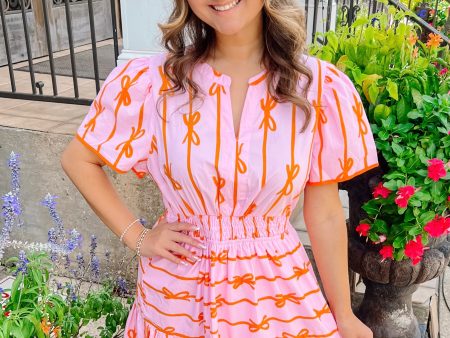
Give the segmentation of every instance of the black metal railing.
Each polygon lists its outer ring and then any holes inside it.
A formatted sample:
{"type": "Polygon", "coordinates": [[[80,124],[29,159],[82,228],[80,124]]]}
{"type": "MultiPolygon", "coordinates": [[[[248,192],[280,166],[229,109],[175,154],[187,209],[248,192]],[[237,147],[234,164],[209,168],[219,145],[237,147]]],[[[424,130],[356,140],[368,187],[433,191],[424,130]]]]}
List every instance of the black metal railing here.
{"type": "MultiPolygon", "coordinates": [[[[35,77],[35,71],[33,61],[33,51],[31,47],[29,29],[26,12],[30,10],[31,6],[31,0],[0,0],[0,16],[2,29],[10,83],[10,91],[0,91],[0,97],[55,102],[88,105],[92,104],[92,98],[81,98],[79,91],[78,74],[75,59],[75,50],[73,34],[71,6],[80,5],[88,6],[88,10],[90,33],[90,39],[94,70],[94,77],[97,94],[100,89],[100,84],[95,26],[93,4],[93,0],[74,1],[56,0],[41,0],[32,4],[40,4],[42,10],[44,23],[47,52],[49,62],[52,85],[52,94],[43,94],[44,83],[41,81],[36,82],[35,77]],[[72,97],[60,95],[58,91],[54,61],[49,13],[53,6],[63,6],[65,10],[65,17],[70,56],[71,67],[74,96],[72,97]],[[21,12],[22,23],[26,49],[28,66],[32,93],[18,92],[14,73],[13,62],[10,39],[6,16],[13,11],[16,13],[21,12]]],[[[110,0],[111,14],[112,36],[114,43],[115,61],[119,54],[117,30],[116,23],[116,17],[115,0],[110,0]]]]}
{"type": "MultiPolygon", "coordinates": [[[[365,15],[369,16],[377,12],[387,11],[388,7],[382,2],[374,0],[321,0],[317,1],[305,0],[305,11],[307,20],[313,19],[312,31],[310,32],[313,42],[318,31],[327,31],[336,28],[331,26],[333,18],[337,25],[343,26],[352,24],[358,16],[365,15]],[[309,6],[309,1],[311,1],[314,5],[312,9],[313,14],[308,16],[309,6]],[[319,27],[318,17],[326,17],[326,20],[323,20],[322,27],[319,27]],[[332,13],[333,6],[337,12],[334,16],[332,13]]],[[[411,13],[410,20],[418,24],[425,33],[432,33],[440,35],[445,43],[449,44],[448,36],[444,34],[431,25],[420,16],[415,13],[415,8],[413,8],[410,0],[408,6],[397,0],[388,0],[388,4],[408,12],[411,13]]],[[[434,13],[431,19],[435,23],[438,7],[438,1],[433,9],[434,13]]],[[[324,43],[321,39],[317,38],[318,43],[324,43]]]]}
{"type": "MultiPolygon", "coordinates": [[[[0,97],[90,105],[93,98],[81,98],[78,83],[79,74],[75,60],[75,51],[72,20],[72,12],[73,6],[87,6],[90,32],[90,39],[95,83],[97,94],[100,88],[99,63],[97,49],[97,41],[95,29],[93,2],[108,1],[104,0],[42,0],[34,2],[30,0],[0,0],[0,16],[10,83],[10,91],[0,91],[0,97]],[[68,49],[70,53],[70,66],[74,93],[73,97],[60,95],[57,84],[49,14],[54,9],[64,9],[67,34],[68,49]],[[52,94],[44,94],[44,81],[36,81],[33,60],[33,52],[30,41],[29,26],[26,14],[33,10],[32,6],[37,4],[42,7],[43,23],[45,28],[46,54],[48,58],[52,84],[52,94]],[[21,16],[31,88],[31,93],[19,92],[16,85],[13,66],[14,61],[11,55],[11,46],[6,17],[13,13],[21,16]]],[[[309,36],[313,42],[318,31],[323,32],[334,29],[339,25],[351,25],[360,16],[388,10],[387,6],[380,1],[372,0],[304,0],[304,7],[309,36]]],[[[448,37],[429,24],[421,17],[413,14],[415,9],[411,7],[411,20],[419,25],[424,31],[439,34],[444,42],[449,43],[448,37]]],[[[111,11],[111,23],[114,46],[114,56],[116,61],[119,54],[116,20],[115,0],[109,0],[111,11]]],[[[388,4],[407,11],[409,7],[397,0],[388,0],[388,4]]],[[[433,17],[434,22],[437,11],[437,1],[433,17]]],[[[324,43],[318,38],[318,43],[324,43]]]]}

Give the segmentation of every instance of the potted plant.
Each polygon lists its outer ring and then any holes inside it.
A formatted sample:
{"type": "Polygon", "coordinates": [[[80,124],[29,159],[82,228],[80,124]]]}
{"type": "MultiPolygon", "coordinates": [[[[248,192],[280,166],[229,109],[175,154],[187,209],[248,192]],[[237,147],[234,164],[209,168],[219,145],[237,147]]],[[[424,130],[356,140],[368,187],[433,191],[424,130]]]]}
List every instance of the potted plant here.
{"type": "Polygon", "coordinates": [[[325,33],[327,44],[322,46],[315,44],[310,48],[313,54],[333,63],[350,77],[359,91],[373,131],[378,150],[380,166],[343,184],[339,187],[348,191],[350,202],[349,235],[349,264],[352,270],[360,274],[366,287],[364,298],[356,314],[374,331],[374,337],[386,338],[401,337],[420,337],[417,321],[412,312],[411,296],[419,284],[439,275],[449,262],[450,244],[447,239],[450,226],[449,215],[450,173],[450,108],[448,67],[448,47],[440,47],[441,40],[439,35],[430,34],[426,44],[419,41],[415,32],[416,25],[404,22],[408,14],[389,6],[388,13],[376,13],[366,18],[358,18],[351,27],[341,27],[335,32],[325,33]]]}

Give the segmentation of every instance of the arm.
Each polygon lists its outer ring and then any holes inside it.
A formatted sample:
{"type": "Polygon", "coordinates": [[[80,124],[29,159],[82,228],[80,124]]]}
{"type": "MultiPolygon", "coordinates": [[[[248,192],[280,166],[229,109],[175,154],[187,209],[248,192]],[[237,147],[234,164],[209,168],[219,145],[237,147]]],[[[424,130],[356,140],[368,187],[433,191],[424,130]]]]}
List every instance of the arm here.
{"type": "Polygon", "coordinates": [[[314,186],[310,185],[306,186],[304,194],[304,216],[305,222],[310,239],[313,253],[325,292],[332,312],[337,320],[350,317],[352,314],[348,273],[348,257],[347,234],[345,218],[338,191],[337,183],[332,183],[314,186]]]}
{"type": "MultiPolygon", "coordinates": [[[[92,209],[105,225],[119,237],[128,224],[137,218],[128,208],[121,199],[102,168],[106,164],[100,158],[87,148],[75,137],[65,149],[60,158],[61,165],[66,174],[80,192],[92,209]]],[[[134,250],[137,239],[144,226],[138,222],[129,229],[124,237],[124,241],[127,246],[134,250]]]]}

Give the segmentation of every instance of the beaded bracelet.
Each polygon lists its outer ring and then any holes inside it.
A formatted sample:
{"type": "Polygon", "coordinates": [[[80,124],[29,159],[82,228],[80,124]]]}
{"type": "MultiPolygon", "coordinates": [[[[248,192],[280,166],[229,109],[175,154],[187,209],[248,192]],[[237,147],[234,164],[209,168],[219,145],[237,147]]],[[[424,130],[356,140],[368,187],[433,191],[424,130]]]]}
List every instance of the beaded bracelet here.
{"type": "Polygon", "coordinates": [[[136,247],[136,253],[139,258],[141,256],[140,249],[144,238],[148,231],[150,231],[150,229],[148,228],[144,228],[141,232],[141,233],[138,239],[136,247]]]}
{"type": "Polygon", "coordinates": [[[132,225],[136,223],[136,222],[140,220],[139,218],[137,219],[136,219],[128,225],[122,233],[120,237],[120,242],[123,242],[124,235],[125,235],[127,231],[131,228],[132,225]]]}

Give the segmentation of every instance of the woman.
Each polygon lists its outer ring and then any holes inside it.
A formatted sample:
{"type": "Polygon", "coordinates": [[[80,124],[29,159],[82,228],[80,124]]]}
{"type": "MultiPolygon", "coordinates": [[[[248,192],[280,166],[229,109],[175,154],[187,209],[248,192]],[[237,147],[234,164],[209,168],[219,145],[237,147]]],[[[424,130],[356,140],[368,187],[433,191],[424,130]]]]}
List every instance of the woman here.
{"type": "Polygon", "coordinates": [[[136,299],[127,321],[125,337],[329,337],[362,338],[373,337],[370,329],[357,319],[351,308],[348,276],[346,228],[336,182],[347,180],[378,165],[374,141],[357,91],[347,76],[329,63],[305,54],[304,16],[293,0],[176,0],[168,22],[160,26],[167,52],[131,60],[114,68],[107,78],[73,140],[64,152],[61,161],[65,171],[102,221],[140,257],[136,299]],[[166,210],[153,227],[147,231],[121,200],[100,167],[106,164],[121,174],[132,169],[140,178],[149,173],[161,190],[166,210]],[[305,250],[289,220],[290,214],[304,192],[304,215],[316,262],[327,298],[322,294],[305,250]]]}

